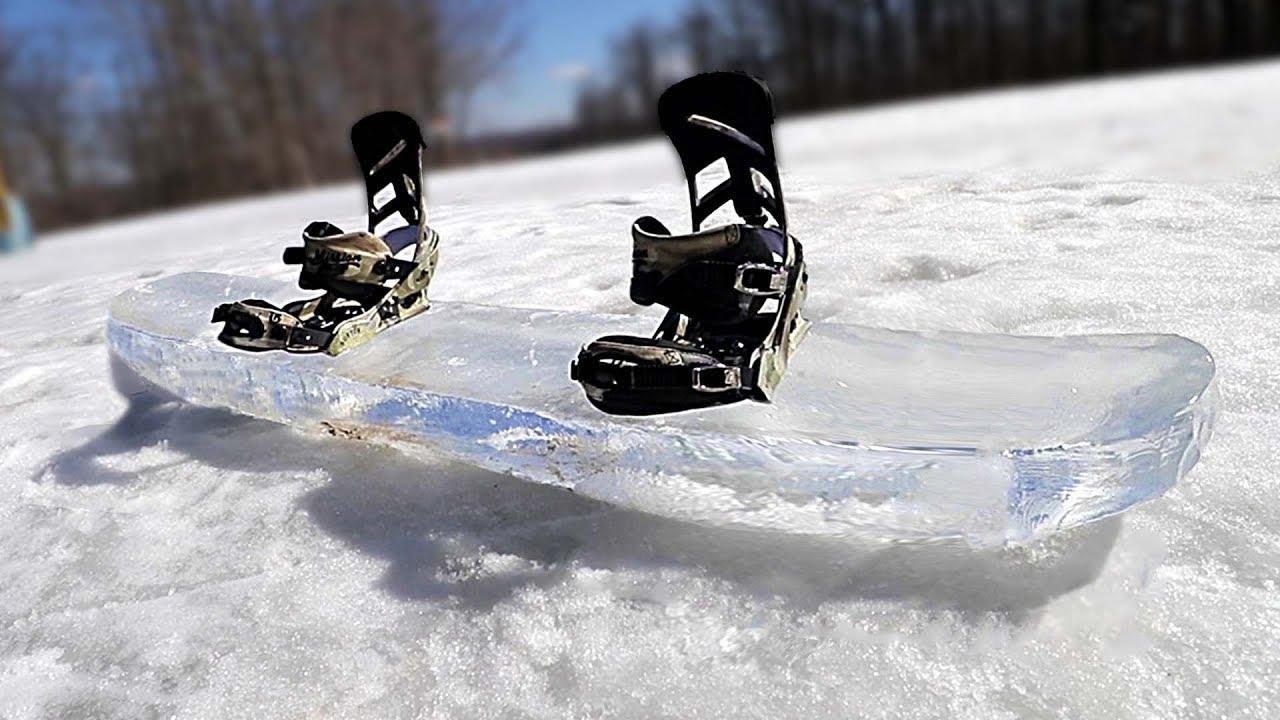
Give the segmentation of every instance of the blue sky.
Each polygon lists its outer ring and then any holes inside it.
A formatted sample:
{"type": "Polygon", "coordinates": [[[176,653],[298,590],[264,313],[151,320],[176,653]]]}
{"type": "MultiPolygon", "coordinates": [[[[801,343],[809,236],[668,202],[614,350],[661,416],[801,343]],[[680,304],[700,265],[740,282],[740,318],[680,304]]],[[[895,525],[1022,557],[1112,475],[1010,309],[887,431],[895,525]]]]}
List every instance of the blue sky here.
{"type": "Polygon", "coordinates": [[[516,20],[525,32],[521,53],[515,57],[502,77],[478,97],[474,111],[476,125],[488,128],[509,128],[541,125],[567,120],[571,112],[574,94],[585,73],[597,74],[607,71],[610,61],[611,42],[616,35],[642,18],[670,25],[689,4],[688,0],[528,0],[516,20]]]}
{"type": "MultiPolygon", "coordinates": [[[[567,121],[571,113],[575,90],[585,75],[608,71],[611,39],[641,18],[669,24],[689,5],[689,0],[527,0],[517,4],[516,25],[522,30],[523,40],[520,50],[500,76],[476,98],[471,114],[472,130],[518,129],[567,121]]],[[[0,0],[0,23],[26,30],[38,30],[75,24],[74,4],[65,0],[0,0]]],[[[83,50],[92,53],[91,39],[79,33],[76,41],[83,50]]]]}

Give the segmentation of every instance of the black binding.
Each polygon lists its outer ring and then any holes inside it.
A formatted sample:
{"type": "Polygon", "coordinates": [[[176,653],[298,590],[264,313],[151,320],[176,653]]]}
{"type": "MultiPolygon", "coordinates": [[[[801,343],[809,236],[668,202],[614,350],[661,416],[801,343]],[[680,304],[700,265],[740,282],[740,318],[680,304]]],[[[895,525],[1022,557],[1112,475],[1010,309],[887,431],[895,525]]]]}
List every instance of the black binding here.
{"type": "MultiPolygon", "coordinates": [[[[429,274],[434,268],[434,253],[430,257],[430,267],[424,267],[419,252],[412,261],[395,258],[394,254],[409,246],[435,242],[435,233],[425,226],[425,206],[422,193],[424,139],[414,119],[395,111],[382,111],[362,118],[352,127],[350,138],[364,180],[368,212],[368,233],[376,238],[360,241],[329,222],[313,222],[303,231],[304,246],[285,249],[283,263],[300,266],[299,286],[304,289],[325,291],[323,296],[277,307],[259,299],[221,305],[215,309],[212,322],[225,324],[218,338],[228,345],[247,351],[283,350],[299,353],[330,351],[339,325],[378,309],[379,329],[399,318],[386,316],[400,309],[391,294],[397,287],[386,282],[404,280],[420,270],[429,274]],[[378,227],[397,213],[407,226],[377,237],[378,227]],[[394,191],[390,198],[378,198],[388,186],[394,191]]],[[[417,301],[416,295],[402,300],[417,301]]]]}
{"type": "Polygon", "coordinates": [[[750,399],[767,402],[803,329],[799,315],[806,279],[800,242],[789,236],[771,128],[775,118],[771,93],[762,81],[742,73],[719,73],[694,76],[668,89],[659,100],[659,123],[675,146],[687,178],[694,233],[675,237],[653,217],[640,218],[633,226],[634,255],[630,296],[640,305],[660,304],[670,309],[653,338],[608,336],[584,346],[571,368],[571,376],[582,384],[590,402],[605,412],[622,415],[647,415],[709,407],[750,399]],[[717,186],[704,191],[698,187],[697,174],[723,158],[730,176],[717,186]],[[730,204],[742,223],[704,230],[702,225],[716,211],[730,204]]]}

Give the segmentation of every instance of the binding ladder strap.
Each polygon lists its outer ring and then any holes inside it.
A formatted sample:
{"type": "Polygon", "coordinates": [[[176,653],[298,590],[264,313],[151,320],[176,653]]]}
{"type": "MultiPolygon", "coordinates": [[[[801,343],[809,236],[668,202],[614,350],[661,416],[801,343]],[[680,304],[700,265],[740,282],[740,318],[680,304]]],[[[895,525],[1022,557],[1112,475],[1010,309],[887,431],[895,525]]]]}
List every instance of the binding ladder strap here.
{"type": "Polygon", "coordinates": [[[283,350],[296,353],[324,352],[334,356],[361,344],[393,325],[424,312],[428,307],[427,290],[438,260],[438,235],[427,225],[423,188],[423,152],[426,146],[416,122],[398,112],[380,112],[364,118],[352,126],[351,139],[364,178],[368,209],[368,231],[347,232],[328,222],[313,222],[303,231],[303,246],[285,249],[284,263],[301,266],[299,287],[324,291],[323,295],[277,307],[261,300],[246,300],[216,307],[212,321],[225,324],[218,338],[230,346],[249,351],[283,350]],[[401,223],[387,233],[378,234],[380,227],[397,216],[401,223]],[[412,257],[396,257],[412,246],[412,257]]]}
{"type": "Polygon", "coordinates": [[[789,234],[772,134],[774,115],[772,96],[762,81],[743,73],[710,73],[689,78],[668,89],[659,100],[659,122],[679,153],[689,188],[693,232],[675,236],[656,218],[644,217],[632,224],[633,272],[629,294],[638,305],[663,305],[669,310],[652,338],[608,335],[584,346],[571,366],[571,376],[583,386],[589,401],[604,412],[622,415],[647,415],[703,408],[749,399],[769,402],[809,324],[800,315],[808,281],[800,243],[789,234]],[[702,193],[698,175],[723,160],[729,177],[702,193]],[[718,210],[729,206],[742,222],[703,230],[703,223],[718,210]]]}

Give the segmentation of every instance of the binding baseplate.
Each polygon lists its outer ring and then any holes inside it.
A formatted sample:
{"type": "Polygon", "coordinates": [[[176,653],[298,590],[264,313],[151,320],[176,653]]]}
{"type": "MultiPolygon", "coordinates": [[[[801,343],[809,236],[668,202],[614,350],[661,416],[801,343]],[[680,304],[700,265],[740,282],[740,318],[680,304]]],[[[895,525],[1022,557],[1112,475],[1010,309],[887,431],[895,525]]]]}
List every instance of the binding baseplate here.
{"type": "Polygon", "coordinates": [[[438,261],[439,235],[428,226],[424,198],[423,152],[426,146],[416,121],[404,114],[388,111],[369,115],[352,126],[351,142],[363,174],[368,205],[368,231],[345,232],[329,222],[313,222],[303,231],[303,246],[285,249],[283,262],[301,266],[300,288],[324,290],[323,295],[278,307],[257,298],[217,306],[211,322],[225,324],[218,338],[227,345],[247,351],[283,350],[295,353],[324,352],[333,356],[367,342],[388,327],[423,313],[429,306],[427,290],[438,261]],[[382,224],[396,224],[391,230],[378,234],[382,224]]]}
{"type": "Polygon", "coordinates": [[[648,415],[704,408],[748,399],[769,402],[809,324],[799,315],[808,285],[801,244],[789,234],[772,133],[775,116],[772,95],[762,80],[742,73],[718,72],[694,76],[669,88],[659,99],[659,121],[680,156],[689,188],[693,233],[673,236],[658,219],[643,216],[633,224],[633,274],[630,287],[631,300],[642,305],[660,304],[670,309],[652,338],[607,335],[584,346],[571,366],[571,377],[581,383],[591,404],[603,411],[619,415],[648,415]],[[698,175],[723,160],[729,176],[705,193],[700,193],[698,175]],[[703,230],[702,225],[715,212],[729,205],[741,221],[703,230]]]}

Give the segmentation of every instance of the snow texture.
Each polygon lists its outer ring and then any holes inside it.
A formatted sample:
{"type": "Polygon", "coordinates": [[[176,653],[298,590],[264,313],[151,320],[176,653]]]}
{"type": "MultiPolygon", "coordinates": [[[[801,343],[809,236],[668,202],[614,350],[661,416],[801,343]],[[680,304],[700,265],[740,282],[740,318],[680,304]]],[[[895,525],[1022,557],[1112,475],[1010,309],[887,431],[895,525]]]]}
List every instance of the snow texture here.
{"type": "MultiPolygon", "coordinates": [[[[111,298],[145,280],[195,269],[294,281],[278,254],[315,218],[358,227],[363,196],[355,184],[119,222],[48,237],[29,252],[0,260],[0,404],[0,718],[142,718],[388,717],[535,718],[1270,718],[1280,715],[1280,453],[1280,239],[1279,64],[1260,65],[974,96],[788,121],[778,134],[791,217],[811,263],[813,320],[913,330],[1017,334],[1174,333],[1201,342],[1216,358],[1220,399],[1213,439],[1195,470],[1157,501],[1028,546],[974,549],[961,542],[914,547],[708,528],[623,509],[535,483],[212,410],[169,403],[124,385],[133,402],[112,390],[104,328],[111,298]]],[[[686,197],[672,149],[658,138],[608,149],[431,175],[429,200],[444,243],[434,299],[631,315],[647,327],[655,313],[627,302],[628,223],[647,212],[680,226],[686,197]]]]}
{"type": "Polygon", "coordinates": [[[299,292],[288,284],[207,273],[186,273],[158,280],[123,294],[112,306],[107,342],[129,371],[186,401],[388,444],[420,448],[498,472],[568,489],[587,497],[664,516],[714,525],[885,541],[962,540],[978,546],[1024,541],[1120,512],[1163,492],[1193,467],[1208,437],[1214,401],[1212,359],[1202,347],[1180,337],[1128,335],[1054,339],[948,333],[914,333],[821,322],[811,330],[771,405],[748,403],[657,418],[610,418],[591,407],[566,371],[580,344],[596,334],[644,334],[638,318],[438,302],[425,319],[398,326],[372,343],[340,357],[233,351],[217,341],[210,309],[229,300],[256,297],[281,305],[299,292]]]}

